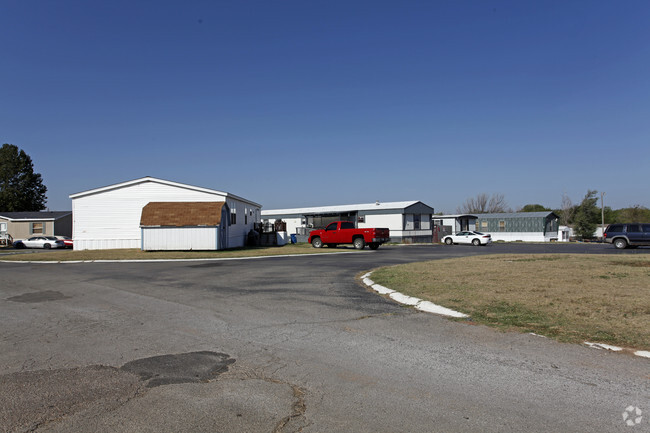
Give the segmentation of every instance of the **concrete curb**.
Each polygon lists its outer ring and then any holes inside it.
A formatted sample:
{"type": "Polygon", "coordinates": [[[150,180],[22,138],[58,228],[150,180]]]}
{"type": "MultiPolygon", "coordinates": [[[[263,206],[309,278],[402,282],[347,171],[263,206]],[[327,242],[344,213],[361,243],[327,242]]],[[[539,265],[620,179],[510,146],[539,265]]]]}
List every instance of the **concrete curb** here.
{"type": "MultiPolygon", "coordinates": [[[[365,284],[380,294],[387,295],[392,299],[399,303],[412,306],[421,311],[449,317],[462,318],[468,318],[469,316],[463,313],[458,312],[415,297],[411,297],[398,292],[375,283],[369,278],[372,272],[368,272],[361,277],[364,284],[365,284]]],[[[592,348],[619,352],[630,353],[636,356],[650,359],[650,351],[637,351],[620,347],[599,343],[584,342],[583,344],[592,348]]],[[[545,338],[544,336],[532,333],[530,334],[545,338]]]]}
{"type": "Polygon", "coordinates": [[[399,303],[412,306],[421,311],[456,318],[468,318],[469,316],[463,313],[455,311],[415,297],[408,296],[375,283],[369,278],[372,272],[362,275],[362,282],[380,294],[387,295],[392,299],[399,303]]]}
{"type": "Polygon", "coordinates": [[[650,351],[634,351],[634,350],[600,343],[584,342],[583,344],[591,348],[611,351],[616,352],[623,352],[630,353],[637,356],[650,359],[650,351]]]}

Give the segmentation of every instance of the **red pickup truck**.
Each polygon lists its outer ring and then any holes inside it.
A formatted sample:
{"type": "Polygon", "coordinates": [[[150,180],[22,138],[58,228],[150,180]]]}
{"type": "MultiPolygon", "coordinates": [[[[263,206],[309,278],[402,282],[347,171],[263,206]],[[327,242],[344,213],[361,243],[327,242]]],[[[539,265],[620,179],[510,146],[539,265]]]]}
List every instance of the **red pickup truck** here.
{"type": "Polygon", "coordinates": [[[335,247],[339,244],[353,244],[356,249],[363,249],[367,244],[370,249],[376,250],[381,244],[389,241],[390,235],[388,228],[367,228],[357,229],[353,222],[345,221],[331,222],[325,229],[314,230],[310,233],[308,241],[316,248],[321,248],[325,243],[329,247],[335,247]]]}

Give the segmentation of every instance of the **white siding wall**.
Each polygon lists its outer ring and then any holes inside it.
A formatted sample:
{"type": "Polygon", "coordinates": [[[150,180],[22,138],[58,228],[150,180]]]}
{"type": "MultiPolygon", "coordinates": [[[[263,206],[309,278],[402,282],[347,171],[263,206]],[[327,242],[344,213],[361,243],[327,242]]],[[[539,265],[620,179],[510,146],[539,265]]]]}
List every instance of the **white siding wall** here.
{"type": "MultiPolygon", "coordinates": [[[[551,236],[546,237],[542,232],[483,232],[491,235],[493,241],[498,241],[513,242],[517,241],[528,242],[547,242],[550,240],[551,236]]],[[[553,238],[557,238],[557,233],[554,233],[553,238]]]]}
{"type": "MultiPolygon", "coordinates": [[[[73,220],[73,238],[75,242],[75,250],[96,249],[141,248],[141,238],[140,221],[142,208],[149,202],[174,201],[225,201],[226,198],[222,195],[148,181],[115,189],[78,197],[72,200],[73,220]]],[[[252,209],[259,219],[259,209],[249,204],[234,200],[228,199],[229,206],[237,208],[237,225],[229,227],[229,247],[244,246],[245,236],[253,225],[253,218],[249,217],[249,224],[244,225],[244,207],[252,209]]]]}
{"type": "Polygon", "coordinates": [[[244,202],[228,199],[227,203],[231,210],[235,209],[237,215],[236,224],[229,227],[228,246],[230,248],[245,246],[248,234],[253,228],[255,222],[260,222],[260,209],[252,206],[252,205],[244,202]]]}
{"type": "MultiPolygon", "coordinates": [[[[286,222],[287,226],[286,225],[287,233],[290,234],[295,234],[298,227],[304,226],[300,223],[302,222],[302,218],[300,217],[294,217],[292,218],[283,218],[282,220],[286,222]]],[[[274,218],[273,220],[269,220],[270,222],[274,222],[275,220],[274,218]]]]}
{"type": "MultiPolygon", "coordinates": [[[[405,231],[407,230],[400,232],[399,236],[403,238],[423,237],[427,237],[430,238],[426,241],[430,243],[433,235],[431,230],[411,230],[405,231]]],[[[391,230],[391,237],[393,237],[393,233],[391,230]]]]}
{"type": "Polygon", "coordinates": [[[358,228],[389,228],[391,238],[395,240],[401,238],[403,233],[402,226],[402,216],[401,212],[396,214],[365,215],[365,223],[358,223],[358,228]]]}
{"type": "Polygon", "coordinates": [[[366,215],[364,223],[358,223],[358,228],[389,228],[391,231],[396,230],[402,230],[402,216],[401,212],[396,214],[392,214],[366,215]]]}
{"type": "MultiPolygon", "coordinates": [[[[295,217],[288,217],[278,218],[286,223],[287,234],[295,234],[298,227],[303,227],[305,226],[301,223],[304,218],[297,216],[295,217]]],[[[261,219],[267,221],[272,224],[276,221],[277,217],[272,215],[262,215],[261,219]]]]}
{"type": "Polygon", "coordinates": [[[420,230],[414,230],[413,214],[407,214],[395,213],[397,214],[365,215],[365,223],[358,223],[359,228],[373,227],[378,228],[389,228],[391,239],[398,241],[404,238],[432,236],[430,217],[427,215],[421,215],[420,230]],[[406,229],[404,229],[403,222],[404,217],[406,221],[406,229]]]}
{"type": "Polygon", "coordinates": [[[451,226],[452,228],[452,233],[454,233],[459,230],[459,224],[458,224],[456,219],[454,218],[444,218],[439,216],[435,216],[432,218],[442,220],[442,225],[445,226],[451,226]]]}
{"type": "Polygon", "coordinates": [[[142,249],[146,251],[175,250],[217,250],[218,240],[218,228],[210,227],[164,227],[160,228],[154,227],[147,227],[142,229],[142,249]]]}

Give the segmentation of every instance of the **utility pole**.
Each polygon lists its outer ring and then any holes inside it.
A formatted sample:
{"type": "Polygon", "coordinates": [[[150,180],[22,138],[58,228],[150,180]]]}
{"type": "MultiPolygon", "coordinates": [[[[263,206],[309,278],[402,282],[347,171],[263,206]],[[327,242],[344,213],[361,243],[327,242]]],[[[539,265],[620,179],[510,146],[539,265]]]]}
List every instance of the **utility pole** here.
{"type": "Polygon", "coordinates": [[[602,230],[601,235],[603,238],[604,239],[605,224],[604,223],[604,200],[605,192],[602,192],[601,190],[601,226],[602,230]]]}

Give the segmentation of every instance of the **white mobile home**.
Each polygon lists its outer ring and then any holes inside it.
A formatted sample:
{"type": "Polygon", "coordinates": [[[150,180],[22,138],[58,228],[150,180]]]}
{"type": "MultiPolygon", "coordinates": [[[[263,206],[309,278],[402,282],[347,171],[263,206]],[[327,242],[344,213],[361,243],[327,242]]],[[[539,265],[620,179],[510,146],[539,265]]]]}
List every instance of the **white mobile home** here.
{"type": "Polygon", "coordinates": [[[128,248],[142,248],[141,223],[142,209],[150,202],[226,202],[230,213],[227,244],[229,248],[244,246],[248,232],[252,229],[255,222],[260,222],[261,214],[261,205],[229,193],[150,177],[141,178],[70,195],[72,202],[74,248],[81,250],[128,248]]]}
{"type": "Polygon", "coordinates": [[[271,222],[279,219],[287,223],[287,233],[303,235],[312,229],[324,228],[330,222],[339,220],[354,221],[357,228],[389,228],[392,242],[432,242],[432,234],[431,219],[434,209],[419,201],[405,201],[401,202],[374,203],[349,205],[267,210],[262,211],[262,218],[271,222]]]}

